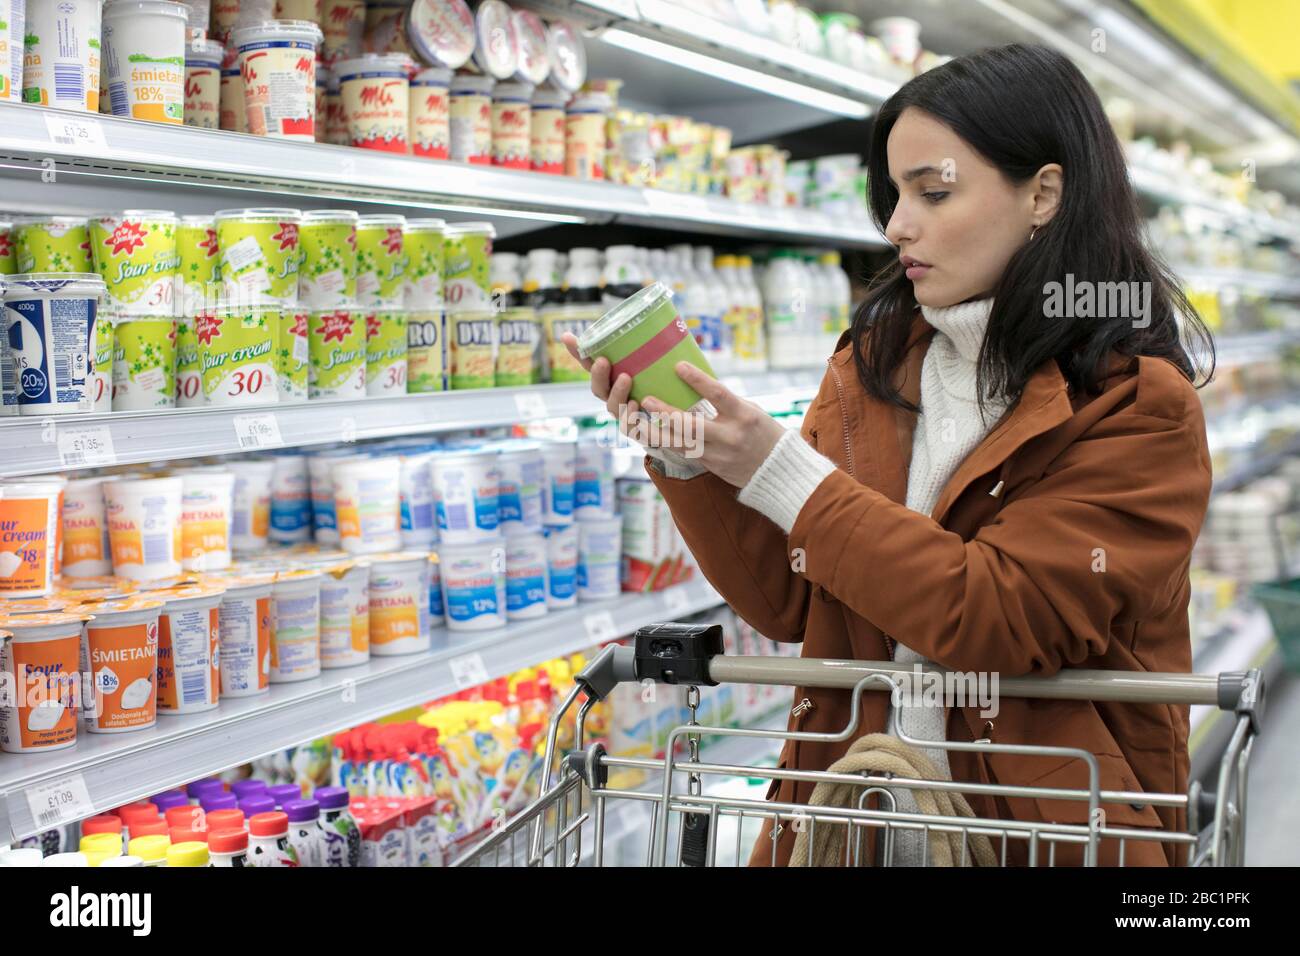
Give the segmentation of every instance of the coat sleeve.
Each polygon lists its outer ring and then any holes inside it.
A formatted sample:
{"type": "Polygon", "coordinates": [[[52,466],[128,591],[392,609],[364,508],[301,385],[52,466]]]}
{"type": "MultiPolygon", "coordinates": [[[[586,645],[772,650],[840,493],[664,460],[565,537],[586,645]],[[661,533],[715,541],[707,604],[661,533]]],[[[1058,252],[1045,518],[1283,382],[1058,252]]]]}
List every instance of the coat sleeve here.
{"type": "Polygon", "coordinates": [[[836,471],[825,479],[801,509],[788,543],[807,552],[807,578],[911,649],[942,665],[958,670],[996,670],[1007,675],[1048,675],[1106,649],[1114,624],[1139,620],[1167,608],[1178,593],[1210,497],[1210,466],[1199,402],[1190,389],[1186,413],[1174,420],[1128,411],[1105,418],[1069,446],[1040,479],[1018,493],[969,541],[836,471]]]}
{"type": "MultiPolygon", "coordinates": [[[[792,570],[790,542],[783,530],[762,514],[738,502],[736,488],[709,472],[689,479],[668,478],[653,467],[647,455],[646,469],[668,504],[678,528],[705,577],[740,616],[770,640],[799,643],[803,638],[811,587],[806,579],[792,570]]],[[[811,412],[805,418],[802,429],[803,438],[811,442],[815,434],[811,412]]]]}

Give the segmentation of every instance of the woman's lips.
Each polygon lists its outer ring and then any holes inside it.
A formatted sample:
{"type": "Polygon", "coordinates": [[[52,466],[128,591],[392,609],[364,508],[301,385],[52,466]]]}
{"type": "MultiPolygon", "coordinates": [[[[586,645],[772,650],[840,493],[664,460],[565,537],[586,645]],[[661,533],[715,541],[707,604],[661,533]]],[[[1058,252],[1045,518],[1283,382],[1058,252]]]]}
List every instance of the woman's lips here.
{"type": "Polygon", "coordinates": [[[915,281],[923,277],[927,274],[931,267],[927,265],[918,264],[907,267],[905,271],[906,277],[910,280],[915,281]]]}

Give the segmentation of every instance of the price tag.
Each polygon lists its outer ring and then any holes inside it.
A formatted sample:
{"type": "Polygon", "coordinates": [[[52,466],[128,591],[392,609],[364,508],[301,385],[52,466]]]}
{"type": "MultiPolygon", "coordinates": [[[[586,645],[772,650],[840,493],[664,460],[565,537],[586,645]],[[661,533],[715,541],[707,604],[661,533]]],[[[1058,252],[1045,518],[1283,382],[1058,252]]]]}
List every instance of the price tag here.
{"type": "Polygon", "coordinates": [[[93,815],[94,809],[82,774],[75,773],[51,782],[35,786],[24,792],[37,830],[45,830],[78,819],[93,815]]]}
{"type": "Polygon", "coordinates": [[[686,194],[679,194],[656,189],[642,189],[643,196],[650,209],[656,212],[671,216],[704,217],[709,216],[709,204],[703,197],[686,194]]]}
{"type": "Polygon", "coordinates": [[[521,418],[528,419],[544,418],[548,417],[548,409],[545,396],[537,392],[522,392],[515,395],[516,408],[521,418]]]}
{"type": "Polygon", "coordinates": [[[86,117],[71,117],[52,114],[44,115],[51,143],[58,145],[80,147],[108,147],[102,125],[97,119],[86,117]]]}
{"type": "Polygon", "coordinates": [[[453,679],[458,689],[463,690],[486,684],[490,679],[487,670],[480,654],[476,652],[450,659],[449,663],[453,679]]]}
{"type": "Polygon", "coordinates": [[[107,424],[78,426],[57,426],[57,445],[60,461],[64,468],[74,468],[115,465],[117,461],[110,428],[107,424]]]}
{"type": "Polygon", "coordinates": [[[284,444],[275,414],[267,413],[235,416],[233,422],[238,442],[241,450],[247,450],[282,446],[284,444]]]}
{"type": "Polygon", "coordinates": [[[587,614],[584,618],[584,625],[589,638],[594,643],[605,643],[619,638],[619,633],[611,612],[606,610],[587,614]]]}
{"type": "Polygon", "coordinates": [[[684,588],[674,586],[667,589],[664,593],[664,602],[671,616],[683,615],[690,605],[690,600],[684,588]]]}

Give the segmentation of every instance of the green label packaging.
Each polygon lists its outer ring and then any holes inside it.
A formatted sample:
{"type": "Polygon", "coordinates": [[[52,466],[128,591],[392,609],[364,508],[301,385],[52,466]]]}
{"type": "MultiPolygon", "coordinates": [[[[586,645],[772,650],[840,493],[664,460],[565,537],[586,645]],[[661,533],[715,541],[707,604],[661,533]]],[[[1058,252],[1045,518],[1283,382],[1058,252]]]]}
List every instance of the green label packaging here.
{"type": "Polygon", "coordinates": [[[114,323],[113,368],[113,391],[112,406],[115,411],[173,407],[175,403],[176,323],[174,319],[158,317],[117,316],[114,323]]]}
{"type": "Polygon", "coordinates": [[[88,220],[75,220],[60,217],[16,223],[12,229],[14,242],[17,273],[48,272],[93,272],[88,220]]]}
{"type": "Polygon", "coordinates": [[[279,309],[253,309],[221,311],[197,317],[196,324],[203,389],[208,404],[223,405],[262,404],[278,401],[276,365],[280,320],[279,309]]]}
{"type": "Polygon", "coordinates": [[[357,280],[356,288],[358,301],[365,306],[383,308],[401,308],[404,302],[405,285],[404,281],[405,259],[403,230],[400,225],[363,225],[357,229],[357,280]]]}
{"type": "Polygon", "coordinates": [[[360,311],[345,309],[311,312],[309,323],[309,398],[356,398],[366,395],[366,318],[360,311]]]}
{"type": "Polygon", "coordinates": [[[293,306],[297,304],[301,253],[299,238],[299,222],[292,218],[278,219],[250,216],[246,218],[218,218],[216,222],[220,252],[222,281],[229,300],[241,304],[277,304],[293,306]]]}
{"type": "Polygon", "coordinates": [[[408,353],[408,391],[412,393],[440,392],[446,389],[446,340],[445,335],[446,319],[442,311],[416,311],[408,314],[407,323],[408,353]]]}
{"type": "Polygon", "coordinates": [[[202,366],[196,329],[197,319],[193,317],[183,317],[177,320],[176,353],[176,404],[180,407],[189,407],[206,404],[202,386],[202,366]]]}
{"type": "Polygon", "coordinates": [[[305,400],[308,396],[309,360],[309,315],[306,311],[285,309],[281,314],[279,340],[277,348],[277,371],[280,401],[292,401],[305,400]]]}
{"type": "Polygon", "coordinates": [[[427,311],[443,309],[443,293],[445,245],[441,231],[425,229],[408,231],[404,236],[406,262],[405,281],[406,307],[427,311]]]}
{"type": "Polygon", "coordinates": [[[136,315],[172,316],[174,309],[176,279],[181,265],[177,253],[176,219],[171,216],[128,215],[93,218],[89,226],[94,266],[106,284],[106,306],[114,311],[136,315]]]}
{"type": "Polygon", "coordinates": [[[500,386],[519,386],[539,383],[541,379],[538,347],[541,335],[541,328],[536,310],[530,307],[515,307],[501,310],[498,317],[498,349],[495,373],[495,385],[500,386]]]}
{"type": "Polygon", "coordinates": [[[303,265],[300,275],[299,294],[301,304],[313,310],[336,308],[357,298],[357,229],[352,221],[307,221],[301,227],[300,236],[303,252],[303,265]]]}
{"type": "Polygon", "coordinates": [[[390,310],[365,314],[366,330],[366,383],[368,396],[406,394],[407,347],[406,312],[390,310]]]}

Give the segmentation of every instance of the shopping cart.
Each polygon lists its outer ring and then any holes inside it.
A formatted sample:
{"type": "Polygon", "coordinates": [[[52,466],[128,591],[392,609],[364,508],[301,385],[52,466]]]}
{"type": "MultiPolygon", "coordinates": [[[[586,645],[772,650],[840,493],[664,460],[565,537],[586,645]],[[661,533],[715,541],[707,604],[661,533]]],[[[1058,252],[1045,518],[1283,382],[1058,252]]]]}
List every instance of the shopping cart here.
{"type": "Polygon", "coordinates": [[[742,834],[749,825],[772,836],[783,827],[841,827],[842,866],[862,863],[868,830],[877,832],[874,863],[891,866],[895,839],[911,835],[954,834],[960,843],[960,866],[968,863],[967,851],[981,837],[994,847],[997,864],[1008,865],[1008,846],[1018,846],[1029,865],[1055,865],[1059,846],[1072,845],[1085,865],[1097,865],[1102,840],[1118,841],[1118,865],[1123,865],[1128,842],[1142,840],[1179,846],[1177,858],[1191,865],[1243,866],[1249,758],[1263,711],[1263,683],[1258,671],[1211,676],[1070,670],[1049,678],[1002,678],[998,690],[1003,696],[1179,705],[1210,705],[1236,713],[1236,726],[1219,767],[1216,789],[1211,793],[1194,782],[1187,794],[1100,790],[1097,757],[1085,750],[1044,746],[922,741],[906,737],[896,717],[894,733],[911,746],[949,750],[1075,758],[1088,765],[1090,787],[1078,790],[930,780],[869,773],[848,774],[701,761],[701,738],[768,738],[773,741],[847,741],[857,738],[863,692],[903,693],[916,672],[893,663],[723,656],[720,626],[659,624],[638,630],[632,646],[609,646],[585,669],[550,722],[539,798],[512,818],[501,821],[484,841],[454,862],[456,866],[717,865],[724,857],[739,863],[747,859],[742,834]],[[776,684],[853,690],[848,726],[838,733],[791,732],[702,726],[696,722],[700,686],[727,683],[776,684]],[[670,732],[663,759],[616,757],[598,743],[583,747],[584,724],[591,708],[622,682],[685,684],[690,720],[670,732]],[[890,797],[900,789],[1087,801],[1087,824],[902,813],[890,797]],[[850,785],[861,790],[855,806],[812,806],[706,792],[706,782],[740,778],[775,779],[850,785]],[[1107,827],[1104,807],[1121,803],[1186,808],[1188,831],[1107,827]],[[644,839],[644,851],[634,859],[606,853],[612,806],[638,805],[644,819],[634,833],[644,839]],[[556,763],[556,736],[576,704],[576,748],[556,763]],[[627,778],[625,771],[641,771],[653,786],[610,786],[611,776],[627,778]]]}

